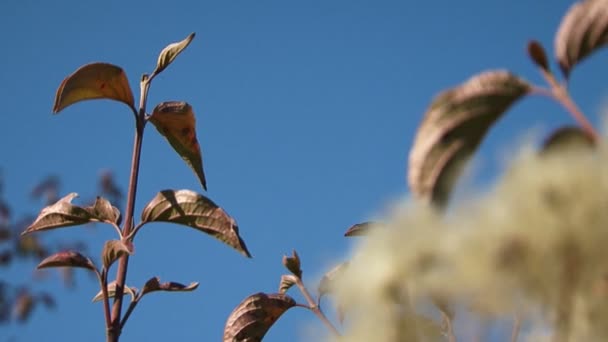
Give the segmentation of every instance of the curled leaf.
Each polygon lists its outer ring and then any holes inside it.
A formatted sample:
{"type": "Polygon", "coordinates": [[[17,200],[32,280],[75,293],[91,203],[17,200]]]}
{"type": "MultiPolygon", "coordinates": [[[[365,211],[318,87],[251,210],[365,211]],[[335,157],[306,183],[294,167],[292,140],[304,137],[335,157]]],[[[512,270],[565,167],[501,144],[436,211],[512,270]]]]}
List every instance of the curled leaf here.
{"type": "Polygon", "coordinates": [[[297,283],[297,278],[293,275],[289,274],[287,275],[282,275],[281,278],[279,286],[279,294],[285,294],[289,288],[290,288],[297,283]]]}
{"type": "Polygon", "coordinates": [[[46,258],[39,263],[37,267],[38,269],[54,267],[76,267],[85,268],[93,271],[97,271],[96,267],[90,259],[79,253],[75,251],[63,251],[54,254],[46,258]]]}
{"type": "Polygon", "coordinates": [[[477,75],[460,85],[443,92],[432,101],[417,132],[409,157],[408,181],[412,192],[419,198],[441,207],[447,203],[451,189],[466,162],[475,151],[490,128],[514,102],[530,91],[531,87],[527,82],[506,71],[489,71],[477,75]]]}
{"type": "Polygon", "coordinates": [[[287,269],[288,270],[297,277],[300,278],[302,277],[302,273],[300,259],[296,251],[294,249],[291,257],[285,256],[283,256],[282,263],[287,269]]]}
{"type": "Polygon", "coordinates": [[[297,304],[291,297],[281,294],[272,294],[258,293],[248,297],[239,304],[233,311],[228,318],[224,329],[223,342],[248,342],[261,341],[264,336],[270,328],[279,318],[282,314],[297,304]]]}
{"type": "Polygon", "coordinates": [[[129,255],[133,254],[133,244],[129,242],[125,242],[120,240],[110,240],[105,242],[102,252],[103,267],[107,271],[113,263],[118,259],[124,255],[129,255]]]}
{"type": "Polygon", "coordinates": [[[146,282],[142,290],[142,296],[148,293],[157,291],[176,292],[187,292],[195,290],[199,286],[199,282],[193,282],[188,285],[184,285],[176,282],[170,282],[160,283],[160,279],[157,277],[153,277],[146,282]]]}
{"type": "Polygon", "coordinates": [[[374,227],[383,226],[384,224],[380,222],[376,222],[368,221],[369,222],[364,222],[356,224],[352,226],[345,232],[344,236],[348,237],[361,236],[369,234],[370,230],[374,227]]]}
{"type": "Polygon", "coordinates": [[[45,230],[84,224],[92,221],[93,219],[90,213],[86,210],[80,207],[71,204],[71,201],[78,196],[77,193],[70,193],[55,203],[42,209],[42,210],[36,219],[22,234],[23,235],[36,231],[45,230]]]}
{"type": "Polygon", "coordinates": [[[156,68],[152,74],[152,75],[156,75],[163,71],[166,67],[170,65],[177,56],[188,46],[195,36],[195,33],[191,33],[182,41],[170,44],[163,49],[159,55],[156,68]]]}
{"type": "Polygon", "coordinates": [[[206,197],[190,190],[164,190],[159,193],[147,204],[142,213],[142,222],[170,222],[191,227],[208,234],[227,244],[247,257],[251,257],[244,242],[239,235],[239,230],[236,221],[212,201],[206,197]]]}
{"type": "Polygon", "coordinates": [[[568,77],[573,67],[578,63],[598,49],[604,46],[608,41],[608,0],[586,0],[577,2],[571,6],[562,20],[555,36],[555,53],[561,69],[565,77],[568,77]]]}
{"type": "Polygon", "coordinates": [[[112,223],[117,225],[120,224],[121,216],[119,209],[111,205],[109,201],[103,198],[98,196],[95,202],[92,206],[85,208],[91,215],[93,217],[102,222],[107,222],[112,223]]]}
{"type": "MultiPolygon", "coordinates": [[[[124,288],[124,293],[128,293],[131,297],[132,302],[137,296],[138,289],[134,287],[126,286],[124,288]]],[[[113,281],[107,285],[108,295],[109,298],[113,298],[115,297],[116,289],[116,281],[113,281]]],[[[93,297],[92,302],[102,301],[103,297],[103,293],[104,292],[100,291],[93,297]]]]}
{"type": "Polygon", "coordinates": [[[170,101],[161,103],[155,107],[149,119],[162,136],[163,135],[173,148],[193,171],[195,172],[203,188],[207,190],[203,166],[201,150],[198,142],[196,133],[195,116],[191,106],[185,102],[170,101]]]}
{"type": "Polygon", "coordinates": [[[320,281],[318,286],[318,290],[319,298],[325,295],[333,292],[333,288],[336,281],[339,277],[343,275],[349,264],[349,262],[344,262],[339,264],[326,273],[325,274],[320,281]]]}
{"type": "Polygon", "coordinates": [[[68,106],[80,101],[95,99],[110,99],[125,103],[135,112],[134,101],[132,93],[125,73],[120,67],[106,63],[92,63],[83,66],[78,69],[72,74],[65,78],[59,87],[56,94],[53,112],[57,113],[68,106]]]}
{"type": "Polygon", "coordinates": [[[595,141],[585,131],[578,127],[574,126],[566,126],[554,131],[544,142],[541,149],[541,153],[544,154],[552,153],[556,151],[562,151],[567,150],[574,151],[589,150],[595,146],[595,141]]]}

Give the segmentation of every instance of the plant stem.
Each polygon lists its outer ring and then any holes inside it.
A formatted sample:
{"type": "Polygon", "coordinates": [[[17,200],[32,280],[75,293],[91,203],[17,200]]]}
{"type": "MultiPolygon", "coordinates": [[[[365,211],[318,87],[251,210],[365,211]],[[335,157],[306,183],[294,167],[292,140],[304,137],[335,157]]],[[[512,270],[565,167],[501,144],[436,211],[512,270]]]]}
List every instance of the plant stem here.
{"type": "Polygon", "coordinates": [[[541,70],[543,76],[551,88],[550,92],[539,91],[553,98],[565,108],[579,124],[589,137],[595,142],[599,139],[599,136],[595,129],[575,103],[570,96],[568,91],[565,85],[558,83],[553,74],[545,70],[541,70]]]}
{"type": "MultiPolygon", "coordinates": [[[[133,218],[138,179],[141,150],[145,123],[145,115],[147,96],[150,84],[148,77],[144,75],[140,83],[141,92],[140,97],[139,114],[136,118],[136,130],[135,134],[127,200],[126,214],[122,232],[123,240],[129,236],[133,223],[133,218]]],[[[117,271],[115,298],[112,313],[112,326],[107,337],[108,342],[117,342],[121,333],[121,313],[128,266],[128,253],[120,258],[117,271]]]]}
{"type": "Polygon", "coordinates": [[[305,298],[309,306],[308,309],[310,309],[326,326],[335,336],[340,336],[339,332],[334,326],[327,318],[320,308],[320,306],[315,302],[310,294],[304,285],[300,277],[296,277],[296,284],[305,298]]]}
{"type": "Polygon", "coordinates": [[[120,326],[121,330],[126,323],[131,314],[139,302],[139,299],[142,298],[138,296],[138,298],[137,298],[131,302],[121,321],[120,326]]]}
{"type": "Polygon", "coordinates": [[[456,342],[456,337],[454,331],[452,317],[444,311],[440,310],[445,326],[447,338],[448,338],[448,342],[456,342]]]}
{"type": "Polygon", "coordinates": [[[104,315],[106,324],[106,332],[109,333],[111,326],[111,315],[109,303],[109,297],[107,289],[107,273],[104,269],[101,274],[96,270],[95,272],[98,278],[100,286],[102,291],[104,311],[104,315]]]}
{"type": "Polygon", "coordinates": [[[510,342],[517,342],[521,328],[521,319],[519,314],[516,314],[514,318],[513,326],[511,336],[510,342]]]}

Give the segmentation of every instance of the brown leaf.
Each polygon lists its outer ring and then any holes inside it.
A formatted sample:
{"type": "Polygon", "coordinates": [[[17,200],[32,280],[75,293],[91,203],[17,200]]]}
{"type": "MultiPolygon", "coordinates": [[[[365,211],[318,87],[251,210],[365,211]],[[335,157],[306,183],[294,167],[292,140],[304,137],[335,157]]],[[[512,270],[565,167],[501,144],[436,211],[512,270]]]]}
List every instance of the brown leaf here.
{"type": "Polygon", "coordinates": [[[59,87],[56,94],[53,112],[57,113],[68,106],[80,101],[95,99],[110,99],[125,103],[135,112],[134,101],[132,93],[126,76],[124,72],[120,67],[106,63],[93,63],[82,66],[72,74],[65,78],[59,87]]]}
{"type": "Polygon", "coordinates": [[[239,342],[243,341],[252,342],[261,341],[264,336],[270,328],[279,318],[285,311],[286,311],[297,304],[290,296],[279,294],[272,294],[258,293],[248,297],[235,308],[227,320],[224,330],[223,342],[239,342]]]}
{"type": "Polygon", "coordinates": [[[239,230],[236,221],[212,201],[204,196],[190,190],[164,190],[159,193],[147,204],[142,213],[142,222],[168,222],[175,223],[191,227],[208,234],[220,240],[238,251],[247,257],[251,257],[244,242],[239,235],[239,230]]]}
{"type": "Polygon", "coordinates": [[[71,204],[71,201],[78,196],[76,193],[70,193],[55,203],[42,209],[42,210],[36,219],[22,234],[23,235],[36,231],[52,229],[83,224],[93,221],[94,219],[90,213],[85,209],[71,204]]]}
{"type": "Polygon", "coordinates": [[[88,269],[96,272],[96,267],[90,259],[79,253],[75,251],[63,251],[54,254],[46,258],[39,263],[37,267],[39,269],[53,267],[76,267],[88,269]]]}
{"type": "Polygon", "coordinates": [[[158,74],[161,72],[174,61],[176,57],[188,46],[195,36],[195,33],[191,33],[182,41],[170,44],[163,49],[159,55],[156,68],[152,74],[153,76],[158,74]]]}
{"type": "Polygon", "coordinates": [[[286,268],[288,270],[297,277],[300,278],[302,277],[302,273],[300,259],[296,251],[294,249],[291,257],[285,256],[283,256],[282,261],[282,263],[286,268]]]}
{"type": "Polygon", "coordinates": [[[554,152],[567,150],[572,151],[591,150],[595,145],[595,141],[585,131],[578,127],[574,126],[566,126],[560,128],[552,133],[544,142],[541,149],[541,154],[548,154],[554,152]]]}
{"type": "Polygon", "coordinates": [[[105,242],[102,252],[102,256],[103,264],[104,269],[108,270],[113,263],[118,259],[124,255],[129,255],[133,254],[133,244],[129,242],[124,242],[120,240],[110,240],[105,242]]]}
{"type": "Polygon", "coordinates": [[[371,228],[372,229],[374,228],[372,227],[384,226],[384,224],[380,222],[367,221],[369,222],[364,222],[356,224],[352,226],[345,232],[344,236],[348,237],[361,236],[369,234],[371,228]]]}
{"type": "Polygon", "coordinates": [[[195,116],[191,106],[185,102],[170,101],[172,102],[163,102],[155,107],[149,119],[157,129],[161,135],[163,135],[174,149],[186,163],[196,174],[203,188],[207,190],[205,177],[203,169],[202,154],[196,133],[195,116]]]}
{"type": "Polygon", "coordinates": [[[598,49],[604,46],[608,41],[608,0],[586,0],[577,2],[570,7],[563,19],[555,36],[555,53],[563,74],[567,78],[575,65],[598,49]]]}
{"type": "Polygon", "coordinates": [[[35,299],[30,292],[26,290],[22,290],[15,299],[13,306],[13,314],[17,321],[21,322],[25,322],[30,316],[34,308],[35,304],[35,299]]]}
{"type": "MultiPolygon", "coordinates": [[[[130,294],[132,302],[137,297],[137,293],[138,289],[134,287],[126,286],[124,288],[124,293],[130,294]]],[[[114,298],[116,291],[116,281],[112,281],[107,285],[108,295],[109,298],[114,298]]],[[[103,292],[100,290],[95,296],[92,300],[92,302],[95,302],[103,300],[103,292]]]]}
{"type": "Polygon", "coordinates": [[[490,128],[514,102],[530,91],[531,87],[527,82],[506,71],[489,71],[475,76],[461,85],[443,92],[432,101],[417,132],[409,157],[408,181],[412,192],[419,198],[441,207],[447,203],[451,189],[466,162],[475,151],[490,128]]]}
{"type": "Polygon", "coordinates": [[[198,288],[199,284],[198,282],[193,282],[188,285],[183,284],[175,282],[168,282],[160,283],[160,279],[157,277],[153,277],[146,282],[142,290],[142,296],[148,293],[157,291],[174,292],[189,292],[194,290],[198,288]]]}
{"type": "Polygon", "coordinates": [[[546,71],[549,71],[549,63],[544,49],[542,45],[537,40],[533,40],[528,43],[527,49],[529,56],[534,63],[539,67],[546,71]]]}
{"type": "Polygon", "coordinates": [[[98,196],[96,199],[95,203],[91,206],[85,208],[91,215],[93,217],[102,222],[106,222],[113,223],[118,225],[120,221],[121,217],[120,211],[116,207],[112,206],[109,201],[103,198],[98,196]]]}

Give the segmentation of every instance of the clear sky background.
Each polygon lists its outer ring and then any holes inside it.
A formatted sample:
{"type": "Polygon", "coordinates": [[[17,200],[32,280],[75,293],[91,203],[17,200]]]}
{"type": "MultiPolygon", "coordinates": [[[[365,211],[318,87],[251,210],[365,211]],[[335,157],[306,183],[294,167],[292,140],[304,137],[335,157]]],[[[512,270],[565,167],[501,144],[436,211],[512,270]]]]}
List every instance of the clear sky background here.
{"type": "MultiPolygon", "coordinates": [[[[235,217],[253,258],[249,260],[205,234],[175,225],[157,224],[144,227],[136,241],[136,254],[130,261],[128,283],[139,288],[151,276],[186,283],[199,280],[200,288],[194,293],[158,293],[145,297],[123,331],[124,341],[220,341],[226,317],[243,298],[258,291],[275,292],[283,269],[280,258],[295,248],[301,256],[306,281],[312,290],[325,269],[346,258],[355,241],[342,238],[349,225],[382,215],[388,205],[408,195],[405,177],[408,153],[418,124],[433,96],[442,89],[458,84],[480,70],[507,68],[535,83],[544,83],[525,53],[526,42],[533,37],[541,41],[552,55],[554,32],[571,1],[481,1],[333,1],[56,1],[6,0],[0,1],[0,101],[1,105],[0,166],[6,179],[5,192],[17,214],[41,209],[26,194],[36,182],[52,172],[62,178],[62,195],[72,191],[93,196],[100,169],[113,169],[120,185],[126,190],[132,147],[134,119],[126,106],[109,101],[88,101],[71,106],[59,115],[50,115],[55,92],[62,79],[85,63],[103,60],[123,67],[137,96],[140,74],[153,71],[159,50],[195,31],[198,35],[189,47],[166,71],[154,80],[149,98],[149,109],[166,100],[185,100],[194,107],[209,189],[207,195],[235,217]]],[[[98,290],[95,282],[81,271],[75,291],[63,289],[57,276],[37,286],[57,294],[59,306],[53,311],[37,310],[27,325],[0,326],[0,337],[16,337],[18,341],[102,341],[104,337],[102,307],[89,301],[98,290]]],[[[475,163],[474,184],[487,184],[498,174],[506,154],[530,134],[540,139],[553,128],[572,122],[566,112],[546,98],[534,97],[518,103],[488,136],[475,163]]],[[[136,213],[162,188],[202,190],[195,176],[150,124],[145,133],[136,213]]],[[[607,94],[606,53],[598,53],[574,70],[571,91],[583,110],[596,124],[607,94]]],[[[266,341],[310,340],[310,330],[324,329],[310,312],[294,307],[268,333],[266,341]]],[[[45,234],[47,241],[85,239],[97,259],[103,241],[114,237],[112,228],[98,225],[95,229],[63,229],[45,234]]],[[[18,281],[31,279],[34,263],[0,270],[2,276],[18,281]]]]}

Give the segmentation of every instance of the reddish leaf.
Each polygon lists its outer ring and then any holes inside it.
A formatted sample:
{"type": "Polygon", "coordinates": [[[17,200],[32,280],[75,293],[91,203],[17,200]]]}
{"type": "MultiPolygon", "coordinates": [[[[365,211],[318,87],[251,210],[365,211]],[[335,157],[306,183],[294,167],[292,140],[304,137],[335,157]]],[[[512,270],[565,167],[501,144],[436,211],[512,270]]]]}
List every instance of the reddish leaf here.
{"type": "Polygon", "coordinates": [[[54,254],[46,258],[39,263],[37,267],[39,269],[53,267],[76,267],[85,268],[96,272],[96,267],[90,259],[75,251],[63,251],[54,254]]]}
{"type": "Polygon", "coordinates": [[[564,76],[568,77],[572,69],[575,65],[594,52],[605,45],[608,41],[608,0],[586,0],[577,2],[572,5],[564,17],[556,34],[555,39],[555,49],[556,57],[559,63],[564,76]]]}
{"type": "Polygon", "coordinates": [[[104,269],[108,270],[113,263],[118,259],[124,255],[129,255],[133,254],[133,244],[129,242],[124,242],[120,240],[110,240],[105,243],[102,251],[102,255],[103,265],[104,269]]]}
{"type": "Polygon", "coordinates": [[[121,217],[120,211],[116,207],[112,206],[110,202],[103,198],[98,196],[95,202],[92,206],[85,208],[95,219],[102,222],[106,222],[113,223],[118,225],[120,221],[121,217]]]}
{"type": "Polygon", "coordinates": [[[300,259],[296,251],[294,249],[291,257],[285,256],[283,256],[282,262],[285,267],[293,274],[297,277],[300,278],[302,277],[302,273],[300,259]]]}
{"type": "Polygon", "coordinates": [[[42,210],[36,219],[22,234],[23,235],[36,231],[51,229],[84,224],[92,221],[93,219],[92,215],[85,209],[71,204],[71,201],[78,196],[76,193],[70,193],[54,204],[46,207],[42,210]]]}
{"type": "Polygon", "coordinates": [[[13,314],[16,320],[20,322],[25,322],[29,317],[34,308],[35,304],[35,298],[26,290],[24,290],[19,293],[14,302],[13,307],[13,314]]]}
{"type": "Polygon", "coordinates": [[[506,71],[490,71],[475,76],[461,85],[443,92],[432,101],[417,132],[409,158],[408,179],[411,191],[418,197],[441,207],[447,203],[451,190],[465,163],[476,150],[490,128],[514,102],[530,91],[531,87],[527,82],[506,71]]]}
{"type": "Polygon", "coordinates": [[[152,75],[156,75],[163,71],[166,67],[170,65],[177,56],[188,46],[195,36],[195,33],[191,33],[182,41],[170,44],[163,49],[159,55],[156,68],[152,74],[152,75]]]}
{"type": "Polygon", "coordinates": [[[549,63],[544,49],[542,45],[537,40],[533,40],[528,43],[527,49],[529,56],[534,63],[539,67],[546,71],[549,71],[549,63]]]}
{"type": "Polygon", "coordinates": [[[124,72],[120,67],[106,63],[92,63],[83,66],[78,69],[72,74],[65,78],[59,87],[56,94],[53,112],[57,113],[68,106],[80,101],[94,99],[110,99],[125,103],[135,112],[133,96],[126,76],[124,72]]]}
{"type": "Polygon", "coordinates": [[[201,150],[197,138],[196,131],[195,116],[191,106],[185,102],[170,101],[172,102],[163,102],[155,107],[152,114],[149,118],[150,122],[155,126],[161,135],[163,135],[174,149],[186,163],[196,174],[203,188],[207,190],[203,166],[201,150]]]}
{"type": "Polygon", "coordinates": [[[290,296],[279,294],[270,294],[258,293],[248,297],[236,307],[227,320],[224,330],[223,342],[228,342],[248,342],[261,341],[264,336],[270,328],[279,318],[285,311],[286,311],[297,304],[290,296]]]}
{"type": "Polygon", "coordinates": [[[367,222],[359,223],[352,226],[345,232],[344,236],[348,237],[359,236],[367,235],[373,227],[383,226],[384,224],[379,222],[375,222],[369,221],[367,222]]]}
{"type": "Polygon", "coordinates": [[[239,235],[239,230],[235,220],[231,217],[221,208],[217,206],[214,202],[202,195],[196,193],[190,190],[164,190],[159,193],[147,204],[142,213],[142,222],[170,222],[188,226],[211,235],[235,249],[246,256],[251,257],[244,242],[239,235]]]}
{"type": "Polygon", "coordinates": [[[160,283],[160,279],[157,277],[153,277],[147,281],[142,290],[142,296],[148,293],[157,291],[174,292],[187,292],[192,291],[198,288],[199,284],[198,282],[193,282],[188,285],[184,285],[176,282],[170,282],[160,283]]]}

